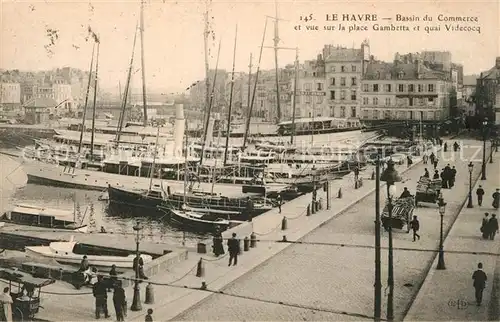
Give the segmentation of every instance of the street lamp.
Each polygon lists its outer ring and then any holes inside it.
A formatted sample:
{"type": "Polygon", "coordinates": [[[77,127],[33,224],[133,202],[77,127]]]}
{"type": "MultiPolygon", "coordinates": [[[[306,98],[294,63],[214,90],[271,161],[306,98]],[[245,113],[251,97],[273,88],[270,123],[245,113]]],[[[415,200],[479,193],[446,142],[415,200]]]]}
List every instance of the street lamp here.
{"type": "Polygon", "coordinates": [[[312,199],[311,212],[312,214],[316,213],[316,208],[317,190],[316,183],[317,177],[316,179],[317,174],[317,170],[314,164],[311,170],[312,174],[313,184],[312,199]]]}
{"type": "Polygon", "coordinates": [[[136,260],[137,262],[135,266],[135,277],[134,286],[133,301],[131,306],[131,310],[134,311],[138,311],[142,310],[141,302],[140,298],[139,279],[139,275],[140,265],[139,261],[140,255],[139,251],[140,237],[140,233],[143,228],[143,227],[137,219],[136,224],[133,228],[134,232],[136,233],[135,237],[136,245],[136,260]]]}
{"type": "Polygon", "coordinates": [[[439,255],[437,267],[438,270],[446,270],[444,258],[443,242],[443,222],[445,211],[446,205],[441,193],[438,203],[440,218],[440,238],[439,251],[439,255]]]}
{"type": "Polygon", "coordinates": [[[486,116],[483,122],[482,122],[483,142],[483,152],[482,169],[481,180],[486,180],[486,149],[487,131],[488,119],[486,116]]]}
{"type": "Polygon", "coordinates": [[[395,188],[394,184],[401,181],[401,178],[397,172],[394,167],[394,162],[390,158],[387,163],[387,167],[382,174],[380,180],[386,182],[387,186],[388,206],[389,221],[388,228],[388,283],[389,289],[387,307],[387,321],[393,321],[394,317],[393,299],[394,295],[394,279],[393,250],[392,227],[392,200],[394,193],[395,188]]]}
{"type": "Polygon", "coordinates": [[[493,153],[495,146],[495,141],[494,137],[490,137],[491,146],[490,147],[490,155],[489,160],[490,158],[489,163],[492,164],[493,162],[493,153]]]}
{"type": "Polygon", "coordinates": [[[472,197],[472,174],[474,165],[473,165],[472,161],[471,161],[468,166],[469,176],[469,194],[467,208],[473,208],[472,197]]]}
{"type": "Polygon", "coordinates": [[[375,263],[374,304],[374,321],[381,321],[382,292],[381,273],[381,227],[380,204],[380,165],[381,163],[379,154],[377,154],[375,173],[376,184],[375,195],[375,263]]]}

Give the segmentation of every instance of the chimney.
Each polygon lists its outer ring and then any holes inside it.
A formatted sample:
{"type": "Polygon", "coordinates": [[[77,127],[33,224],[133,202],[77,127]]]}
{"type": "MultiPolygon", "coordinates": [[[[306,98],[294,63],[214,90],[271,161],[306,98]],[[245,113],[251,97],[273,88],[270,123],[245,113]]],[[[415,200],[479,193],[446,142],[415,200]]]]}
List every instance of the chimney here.
{"type": "Polygon", "coordinates": [[[500,69],[500,57],[496,57],[495,67],[498,69],[500,69]]]}

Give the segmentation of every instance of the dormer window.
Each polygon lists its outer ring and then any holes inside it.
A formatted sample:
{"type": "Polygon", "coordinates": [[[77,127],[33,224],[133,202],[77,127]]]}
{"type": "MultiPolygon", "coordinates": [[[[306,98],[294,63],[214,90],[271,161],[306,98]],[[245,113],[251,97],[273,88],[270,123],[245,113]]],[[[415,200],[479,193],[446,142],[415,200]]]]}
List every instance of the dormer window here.
{"type": "Polygon", "coordinates": [[[401,79],[404,77],[404,73],[405,72],[401,71],[398,73],[398,78],[401,79]]]}

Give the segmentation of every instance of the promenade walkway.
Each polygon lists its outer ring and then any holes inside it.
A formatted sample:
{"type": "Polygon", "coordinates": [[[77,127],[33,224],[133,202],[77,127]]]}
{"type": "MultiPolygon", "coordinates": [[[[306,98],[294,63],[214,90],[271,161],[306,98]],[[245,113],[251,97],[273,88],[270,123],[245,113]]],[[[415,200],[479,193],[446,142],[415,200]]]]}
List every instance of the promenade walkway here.
{"type": "MultiPolygon", "coordinates": [[[[479,229],[485,212],[494,213],[500,218],[500,212],[492,207],[491,193],[500,187],[500,154],[496,153],[493,158],[493,164],[487,164],[487,180],[479,180],[474,187],[474,208],[463,208],[447,237],[444,244],[446,270],[436,270],[437,262],[437,255],[421,289],[405,320],[413,321],[500,321],[500,238],[498,237],[493,241],[482,239],[479,229]],[[476,306],[473,286],[471,277],[479,262],[483,263],[488,279],[483,295],[483,305],[479,307],[476,306]],[[480,183],[486,193],[486,198],[480,208],[477,202],[475,190],[480,183]]],[[[450,216],[448,210],[446,216],[450,216]]]]}
{"type": "MultiPolygon", "coordinates": [[[[163,285],[154,285],[156,304],[144,306],[141,312],[129,312],[128,320],[143,320],[147,308],[154,307],[156,320],[311,320],[357,320],[371,317],[373,302],[374,181],[365,180],[362,188],[354,190],[352,176],[331,183],[332,198],[330,210],[323,210],[311,216],[305,216],[305,201],[293,201],[284,205],[281,215],[276,210],[254,220],[254,230],[261,240],[256,248],[242,254],[237,267],[227,267],[227,257],[216,259],[210,254],[202,255],[206,274],[200,278],[195,276],[199,255],[191,253],[189,259],[163,274],[155,276],[152,281],[163,285]],[[281,232],[280,225],[283,216],[289,217],[287,230],[281,232]],[[301,244],[279,243],[284,234],[290,242],[300,240],[301,244]],[[207,291],[196,290],[204,280],[207,284],[207,291]],[[335,198],[340,187],[344,193],[342,199],[335,198]]],[[[415,213],[420,218],[423,232],[421,242],[413,243],[407,233],[396,233],[394,237],[396,281],[395,305],[397,318],[401,319],[415,296],[425,276],[424,271],[430,264],[439,239],[439,216],[435,205],[428,205],[416,209],[415,213]]],[[[46,308],[38,317],[50,320],[93,318],[93,298],[85,289],[80,296],[76,295],[63,312],[57,312],[57,300],[61,295],[46,294],[44,304],[46,308]]],[[[475,153],[475,148],[464,148],[461,160],[454,161],[458,171],[457,184],[453,189],[444,191],[445,199],[449,199],[445,226],[449,227],[467,194],[468,183],[467,159],[475,153]]],[[[415,163],[403,176],[405,182],[399,185],[399,192],[405,185],[413,192],[425,165],[415,163]]],[[[132,287],[126,289],[129,305],[132,301],[132,287]]],[[[440,156],[441,161],[451,157],[453,153],[449,152],[440,156]]],[[[372,169],[367,169],[362,176],[366,178],[370,177],[372,169]]],[[[474,177],[479,175],[480,166],[475,166],[474,177]]],[[[388,254],[383,250],[383,268],[388,254]]],[[[470,141],[465,143],[481,146],[478,142],[470,141]]],[[[407,166],[398,166],[401,174],[407,166]]],[[[446,161],[442,161],[438,168],[445,167],[446,161]]],[[[140,290],[144,301],[144,284],[140,290]]],[[[381,191],[381,204],[386,196],[381,191]]],[[[325,198],[324,192],[320,192],[319,197],[325,198]]]]}

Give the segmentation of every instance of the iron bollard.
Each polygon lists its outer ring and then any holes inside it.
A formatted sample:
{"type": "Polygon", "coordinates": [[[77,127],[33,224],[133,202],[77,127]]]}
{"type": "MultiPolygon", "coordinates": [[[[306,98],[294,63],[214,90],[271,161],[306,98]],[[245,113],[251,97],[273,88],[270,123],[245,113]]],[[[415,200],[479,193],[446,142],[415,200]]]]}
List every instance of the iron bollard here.
{"type": "Polygon", "coordinates": [[[371,176],[371,180],[375,180],[375,172],[373,169],[371,176]]]}
{"type": "Polygon", "coordinates": [[[148,304],[154,304],[154,291],[153,286],[150,282],[146,287],[145,302],[143,303],[148,304]]]}
{"type": "Polygon", "coordinates": [[[200,259],[197,265],[197,269],[196,276],[199,277],[203,277],[204,275],[203,258],[200,258],[200,259]]]}
{"type": "Polygon", "coordinates": [[[287,242],[287,240],[286,235],[283,235],[283,237],[281,241],[282,242],[287,242]]]}
{"type": "Polygon", "coordinates": [[[244,244],[243,242],[244,246],[244,251],[249,251],[249,241],[248,237],[245,237],[244,240],[244,244]]]}
{"type": "Polygon", "coordinates": [[[306,212],[306,216],[310,216],[311,214],[310,204],[309,206],[308,204],[306,212]]]}
{"type": "Polygon", "coordinates": [[[342,191],[340,187],[338,191],[338,196],[337,196],[340,200],[342,197],[342,191]]]}
{"type": "Polygon", "coordinates": [[[281,223],[281,230],[286,230],[287,228],[287,218],[284,216],[281,223]]]}
{"type": "Polygon", "coordinates": [[[328,188],[328,182],[325,182],[323,185],[323,191],[326,192],[328,188]]]}
{"type": "Polygon", "coordinates": [[[252,234],[250,236],[250,246],[251,248],[255,248],[256,246],[257,241],[256,236],[254,232],[252,232],[252,234]]]}

